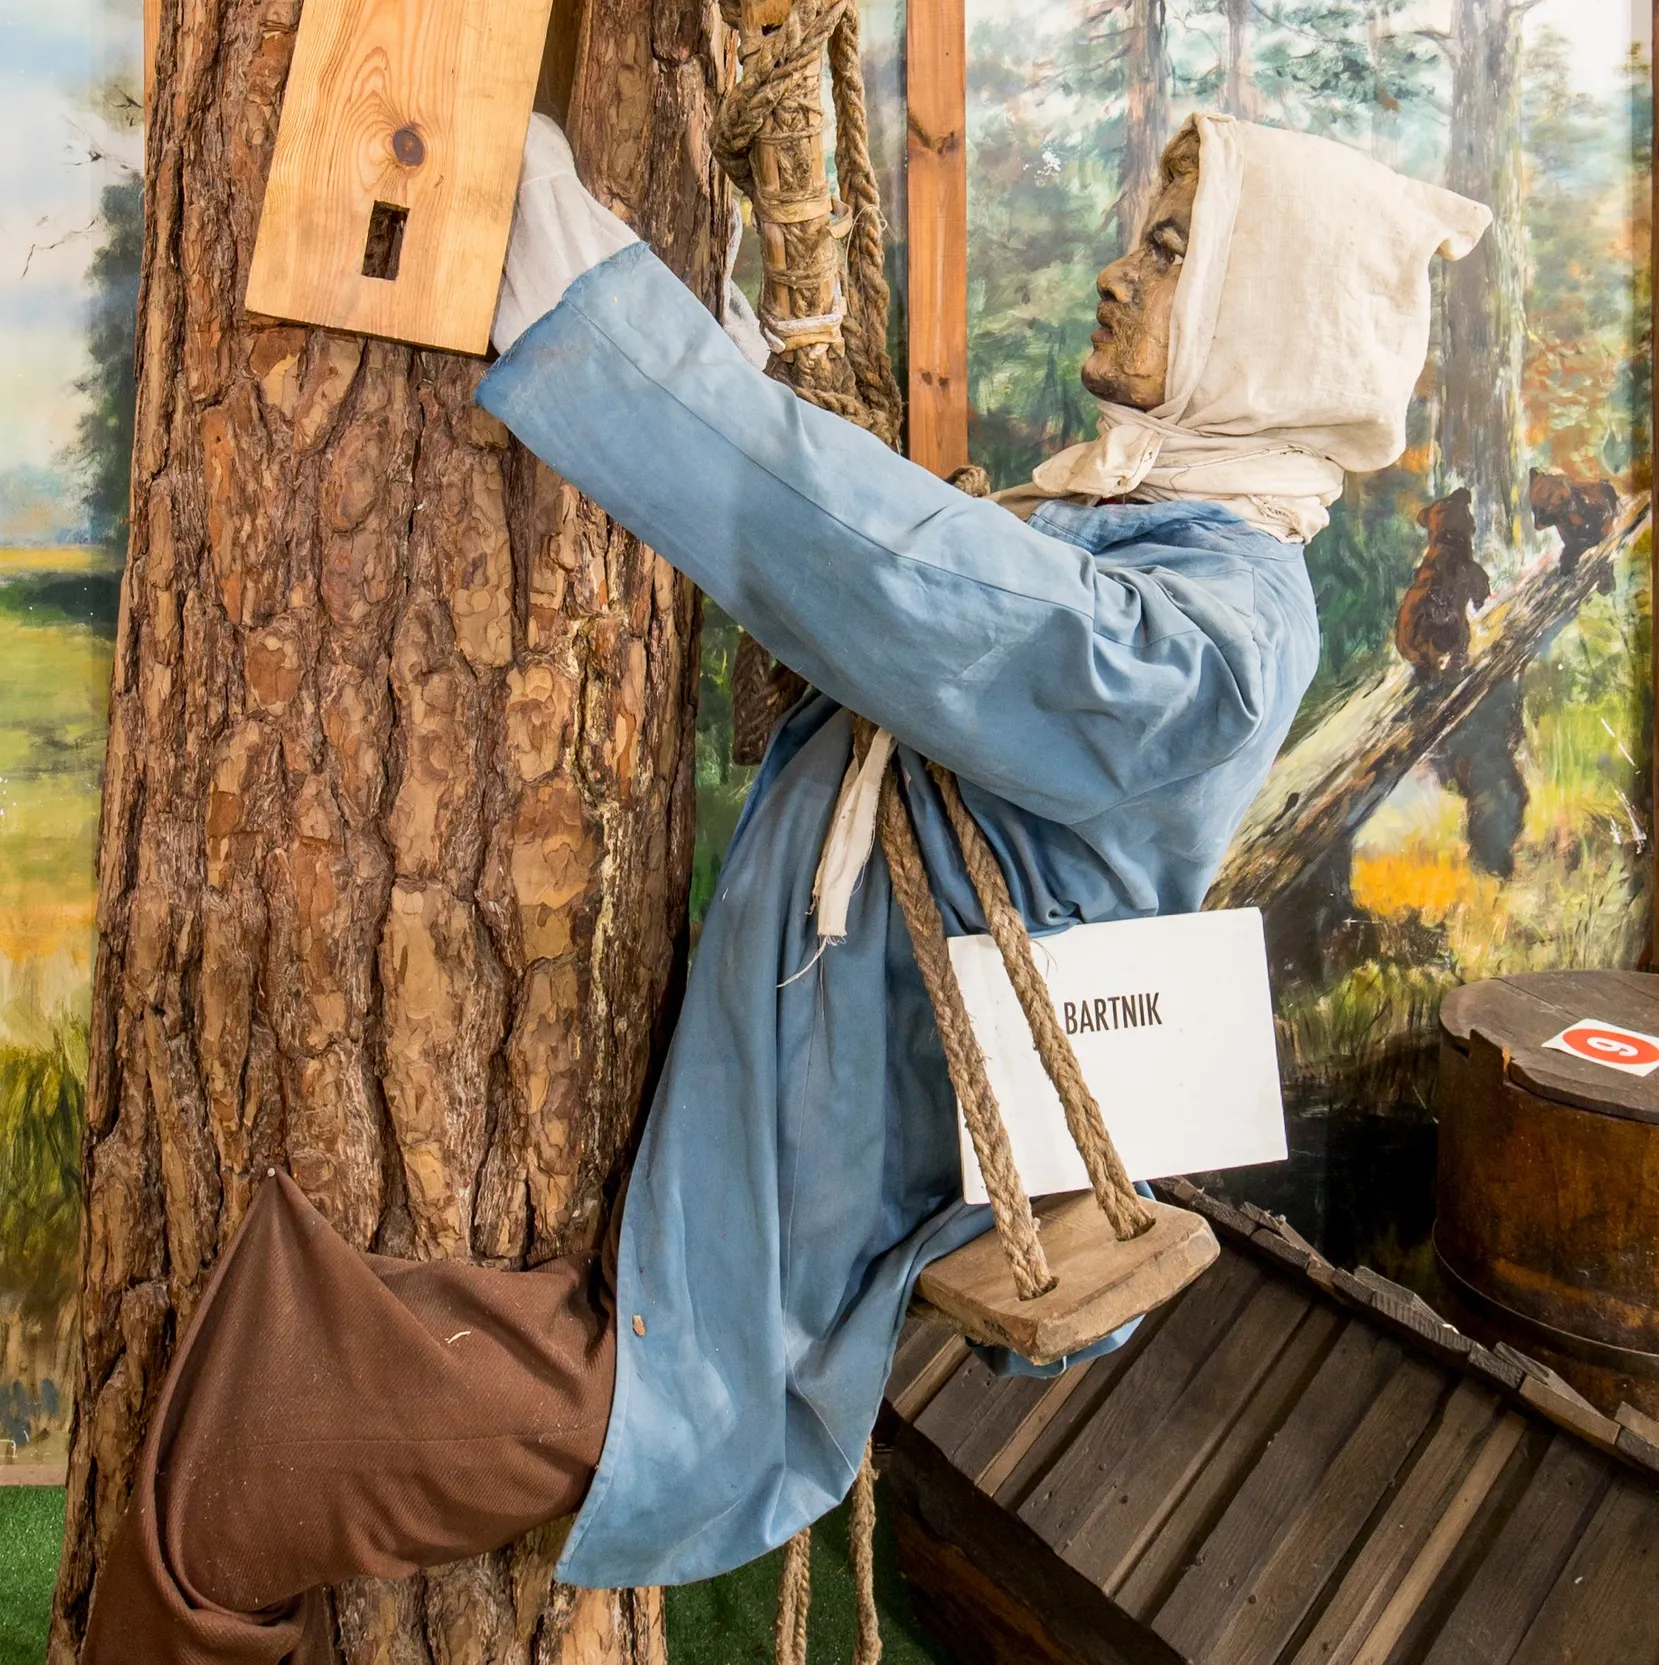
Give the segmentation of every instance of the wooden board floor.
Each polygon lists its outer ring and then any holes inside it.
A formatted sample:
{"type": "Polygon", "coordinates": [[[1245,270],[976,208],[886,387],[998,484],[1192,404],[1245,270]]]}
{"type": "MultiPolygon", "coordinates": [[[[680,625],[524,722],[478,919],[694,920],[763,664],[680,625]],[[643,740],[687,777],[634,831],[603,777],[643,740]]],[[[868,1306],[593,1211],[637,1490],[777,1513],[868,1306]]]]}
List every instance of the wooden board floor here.
{"type": "Polygon", "coordinates": [[[1333,1272],[1288,1231],[1264,1243],[1263,1222],[1220,1210],[1221,1259],[1118,1352],[1052,1379],[996,1376],[942,1325],[913,1321],[900,1344],[881,1430],[886,1478],[900,1506],[900,1560],[924,1615],[967,1665],[1175,1665],[1659,1665],[1659,1452],[1571,1395],[1550,1373],[1506,1349],[1487,1354],[1381,1278],[1333,1272]]]}

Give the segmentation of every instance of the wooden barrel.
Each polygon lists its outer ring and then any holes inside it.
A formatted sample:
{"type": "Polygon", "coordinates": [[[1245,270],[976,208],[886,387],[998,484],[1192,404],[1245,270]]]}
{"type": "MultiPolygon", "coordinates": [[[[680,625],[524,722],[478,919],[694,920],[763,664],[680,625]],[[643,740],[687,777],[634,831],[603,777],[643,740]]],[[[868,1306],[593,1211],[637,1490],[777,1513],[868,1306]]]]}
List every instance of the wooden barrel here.
{"type": "Polygon", "coordinates": [[[1644,1077],[1546,1048],[1542,1044],[1587,1019],[1659,1036],[1659,976],[1600,971],[1519,975],[1468,985],[1450,994],[1442,1006],[1436,1252],[1465,1327],[1488,1340],[1502,1339],[1556,1370],[1591,1401],[1611,1413],[1623,1401],[1659,1416],[1659,1070],[1644,1077]]]}

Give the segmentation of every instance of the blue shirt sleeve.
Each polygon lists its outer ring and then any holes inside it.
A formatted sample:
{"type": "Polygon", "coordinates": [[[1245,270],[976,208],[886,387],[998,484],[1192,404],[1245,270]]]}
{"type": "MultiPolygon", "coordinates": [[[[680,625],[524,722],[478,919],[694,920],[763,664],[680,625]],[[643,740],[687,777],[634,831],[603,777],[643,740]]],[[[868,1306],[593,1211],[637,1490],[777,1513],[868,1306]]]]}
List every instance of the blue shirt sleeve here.
{"type": "Polygon", "coordinates": [[[477,398],[535,453],[698,584],[772,652],[832,697],[968,779],[1044,818],[1073,825],[1230,757],[1256,733],[1270,699],[1249,557],[1146,543],[1104,556],[1022,522],[994,503],[969,498],[845,421],[814,408],[748,365],[701,305],[641,243],[588,272],[488,373],[477,398]]]}

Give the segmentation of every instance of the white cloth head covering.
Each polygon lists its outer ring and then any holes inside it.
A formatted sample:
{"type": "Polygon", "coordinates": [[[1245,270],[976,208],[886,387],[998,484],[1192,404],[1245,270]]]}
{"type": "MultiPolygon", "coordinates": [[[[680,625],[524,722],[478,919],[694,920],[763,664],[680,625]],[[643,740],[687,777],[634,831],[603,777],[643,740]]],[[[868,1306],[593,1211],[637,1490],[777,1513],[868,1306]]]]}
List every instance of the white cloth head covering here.
{"type": "Polygon", "coordinates": [[[1344,472],[1385,467],[1404,451],[1407,404],[1426,357],[1430,315],[1429,261],[1435,253],[1457,260],[1471,251],[1493,218],[1487,207],[1438,187],[1405,177],[1347,146],[1330,140],[1206,114],[1189,118],[1200,140],[1199,174],[1188,245],[1174,300],[1165,402],[1150,413],[1102,401],[1098,439],[1063,451],[1034,471],[1033,483],[1044,496],[1211,499],[1282,539],[1305,541],[1328,522],[1327,507],[1341,492],[1344,472]]]}

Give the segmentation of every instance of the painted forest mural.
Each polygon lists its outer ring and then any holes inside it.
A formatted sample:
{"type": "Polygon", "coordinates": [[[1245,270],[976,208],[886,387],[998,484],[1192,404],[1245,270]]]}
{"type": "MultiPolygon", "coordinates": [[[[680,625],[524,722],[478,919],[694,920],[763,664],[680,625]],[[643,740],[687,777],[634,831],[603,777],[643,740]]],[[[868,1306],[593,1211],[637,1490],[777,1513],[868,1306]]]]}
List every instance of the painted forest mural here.
{"type": "Polygon", "coordinates": [[[1354,478],[1307,555],[1323,622],[1320,671],[1276,769],[1223,866],[1209,905],[1257,904],[1266,913],[1293,1155],[1284,1169],[1239,1171],[1221,1183],[1236,1194],[1288,1209],[1334,1253],[1425,1281],[1432,1198],[1432,1092],[1437,1002],[1457,982],[1520,970],[1639,963],[1651,919],[1649,490],[1651,485],[1650,78],[1645,17],[1607,0],[1064,0],[1038,9],[1006,0],[968,0],[971,449],[999,486],[1023,479],[1041,456],[1093,433],[1094,407],[1075,375],[1091,326],[1092,276],[1135,233],[1165,140],[1199,107],[1325,135],[1490,205],[1496,221],[1473,257],[1436,271],[1435,327],[1403,458],[1382,474],[1354,478]]]}
{"type": "Polygon", "coordinates": [[[112,647],[125,543],[133,394],[132,356],[141,236],[138,0],[67,0],[53,8],[11,8],[0,63],[0,506],[0,1461],[56,1472],[64,1461],[80,1216],[78,1188],[95,897],[95,849],[112,647]]]}
{"type": "MultiPolygon", "coordinates": [[[[1608,0],[1052,0],[967,0],[970,450],[1000,488],[1023,480],[1040,459],[1093,433],[1095,408],[1076,377],[1093,323],[1094,277],[1136,231],[1164,143],[1191,110],[1211,109],[1327,135],[1491,205],[1496,223],[1474,257],[1436,272],[1435,326],[1404,457],[1384,473],[1353,479],[1307,556],[1322,615],[1322,664],[1277,769],[1230,853],[1210,905],[1261,905],[1268,924],[1292,1156],[1287,1164],[1205,1178],[1218,1189],[1283,1210],[1342,1262],[1362,1259],[1431,1291],[1435,1030],[1440,995],[1458,982],[1516,970],[1643,963],[1651,923],[1650,730],[1651,280],[1648,261],[1652,100],[1648,16],[1608,0]]],[[[903,296],[903,8],[886,3],[864,6],[866,66],[895,297],[903,296]]],[[[699,897],[707,897],[749,773],[730,766],[727,676],[735,629],[717,616],[705,638],[699,897]]],[[[892,346],[903,357],[903,309],[896,306],[892,346]]]]}

